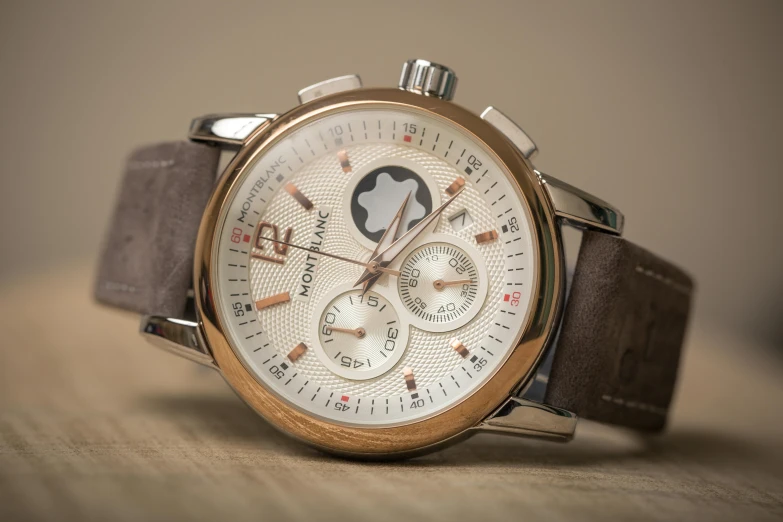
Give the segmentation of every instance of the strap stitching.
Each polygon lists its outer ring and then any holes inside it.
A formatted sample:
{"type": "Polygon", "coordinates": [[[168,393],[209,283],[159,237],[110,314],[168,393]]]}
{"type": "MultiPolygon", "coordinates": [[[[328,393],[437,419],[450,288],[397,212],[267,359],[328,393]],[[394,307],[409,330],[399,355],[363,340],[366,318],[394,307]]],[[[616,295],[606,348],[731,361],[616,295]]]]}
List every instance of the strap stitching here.
{"type": "Polygon", "coordinates": [[[663,416],[667,415],[668,409],[655,406],[651,404],[635,401],[629,401],[621,398],[608,395],[604,395],[600,398],[605,401],[611,403],[628,408],[641,410],[663,416]]]}
{"type": "Polygon", "coordinates": [[[124,283],[117,282],[111,281],[107,281],[102,284],[107,290],[115,292],[131,293],[135,293],[139,290],[135,286],[124,283]]]}
{"type": "Polygon", "coordinates": [[[166,160],[145,160],[129,161],[127,167],[127,171],[154,169],[171,167],[175,164],[175,160],[171,159],[166,160]]]}
{"type": "Polygon", "coordinates": [[[650,269],[645,268],[641,265],[637,265],[635,268],[636,272],[657,280],[679,292],[689,296],[693,290],[690,286],[681,284],[650,269]]]}

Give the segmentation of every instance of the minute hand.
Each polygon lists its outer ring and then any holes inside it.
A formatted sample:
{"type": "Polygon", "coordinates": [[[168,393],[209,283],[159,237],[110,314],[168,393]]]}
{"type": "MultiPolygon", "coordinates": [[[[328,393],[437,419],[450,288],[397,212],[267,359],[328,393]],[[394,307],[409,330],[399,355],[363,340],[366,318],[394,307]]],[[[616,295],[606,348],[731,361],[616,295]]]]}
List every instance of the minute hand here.
{"type": "MultiPolygon", "coordinates": [[[[405,210],[408,201],[410,197],[410,192],[405,198],[397,212],[378,243],[371,256],[374,257],[393,243],[397,238],[397,234],[402,221],[402,216],[405,210]]],[[[364,279],[370,272],[366,269],[360,277],[355,286],[362,284],[362,295],[364,295],[383,274],[379,272],[374,274],[368,279],[364,279]]]]}
{"type": "MultiPolygon", "coordinates": [[[[432,223],[437,219],[440,215],[461,193],[463,189],[462,188],[450,198],[433,211],[388,247],[369,261],[372,262],[377,262],[380,267],[386,267],[402,252],[432,223]]],[[[366,274],[355,284],[357,285],[372,277],[372,274],[366,274]]]]}

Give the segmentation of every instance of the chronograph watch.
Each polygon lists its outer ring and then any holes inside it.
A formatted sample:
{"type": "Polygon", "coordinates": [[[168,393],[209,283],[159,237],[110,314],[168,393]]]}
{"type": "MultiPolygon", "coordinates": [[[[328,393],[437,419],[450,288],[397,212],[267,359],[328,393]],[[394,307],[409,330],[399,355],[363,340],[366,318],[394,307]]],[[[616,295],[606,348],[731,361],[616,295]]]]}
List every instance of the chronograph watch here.
{"type": "Polygon", "coordinates": [[[364,88],[358,76],[342,76],[300,90],[298,106],[282,114],[215,114],[192,121],[187,140],[138,148],[129,158],[94,289],[98,301],[142,314],[141,331],[154,344],[217,370],[248,405],[283,432],[324,450],[341,455],[372,458],[417,455],[486,431],[565,441],[572,437],[578,417],[645,431],[663,430],[673,393],[693,284],[682,270],[622,238],[623,217],[615,207],[532,167],[536,145],[518,125],[493,106],[476,115],[452,102],[458,79],[450,68],[421,59],[405,62],[398,88],[364,88]],[[562,227],[578,230],[583,237],[572,270],[567,270],[562,227]]]}

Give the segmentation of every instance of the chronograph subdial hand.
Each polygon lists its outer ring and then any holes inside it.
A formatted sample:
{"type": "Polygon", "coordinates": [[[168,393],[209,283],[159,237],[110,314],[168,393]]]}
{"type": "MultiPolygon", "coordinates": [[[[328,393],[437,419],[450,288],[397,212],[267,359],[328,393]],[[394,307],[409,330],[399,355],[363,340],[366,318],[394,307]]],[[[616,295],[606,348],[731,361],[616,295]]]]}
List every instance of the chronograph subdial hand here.
{"type": "MultiPolygon", "coordinates": [[[[317,255],[321,255],[365,267],[366,271],[371,274],[379,274],[383,273],[396,276],[400,275],[400,271],[387,268],[375,261],[365,262],[348,258],[343,256],[319,250],[314,250],[311,248],[298,245],[269,237],[264,237],[264,239],[272,242],[281,244],[296,249],[307,251],[317,255]]],[[[251,254],[252,257],[261,257],[255,254],[251,254]]]]}
{"type": "Polygon", "coordinates": [[[350,329],[351,328],[329,327],[332,332],[347,333],[351,334],[360,339],[364,338],[366,335],[366,330],[361,327],[350,329]]]}
{"type": "Polygon", "coordinates": [[[468,284],[472,283],[472,279],[464,279],[445,281],[442,279],[438,279],[433,282],[433,285],[436,290],[440,291],[447,287],[452,286],[456,286],[464,284],[468,284]]]}

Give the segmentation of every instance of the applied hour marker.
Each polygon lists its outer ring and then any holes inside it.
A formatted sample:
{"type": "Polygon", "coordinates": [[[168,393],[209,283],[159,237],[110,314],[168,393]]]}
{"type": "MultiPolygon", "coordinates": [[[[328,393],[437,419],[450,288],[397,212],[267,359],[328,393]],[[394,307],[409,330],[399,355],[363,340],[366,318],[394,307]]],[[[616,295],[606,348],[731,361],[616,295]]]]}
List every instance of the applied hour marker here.
{"type": "Polygon", "coordinates": [[[259,300],[255,302],[257,310],[261,310],[270,306],[290,301],[291,297],[289,292],[284,292],[279,294],[273,295],[259,300]]]}
{"type": "Polygon", "coordinates": [[[446,190],[446,193],[452,196],[458,192],[465,184],[465,180],[461,177],[457,177],[446,190]]]}
{"type": "Polygon", "coordinates": [[[287,358],[292,362],[294,362],[302,356],[307,350],[307,346],[303,343],[299,343],[287,354],[287,358]]]}
{"type": "Polygon", "coordinates": [[[341,167],[344,173],[352,173],[352,167],[349,160],[346,150],[340,150],[337,154],[341,167]]]}
{"type": "Polygon", "coordinates": [[[452,348],[462,357],[465,358],[469,355],[469,351],[460,340],[454,339],[451,343],[452,348]]]}
{"type": "Polygon", "coordinates": [[[408,367],[403,369],[403,374],[406,384],[406,386],[409,392],[412,392],[416,390],[416,385],[412,369],[408,367]]]}
{"type": "Polygon", "coordinates": [[[293,183],[289,182],[283,188],[299,203],[306,209],[304,210],[309,210],[313,208],[313,204],[293,183]]]}
{"type": "Polygon", "coordinates": [[[480,233],[475,236],[475,239],[478,244],[487,243],[498,239],[499,235],[496,230],[491,230],[484,232],[480,233]]]}

